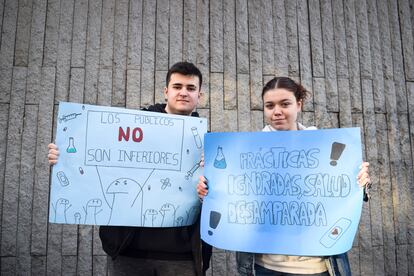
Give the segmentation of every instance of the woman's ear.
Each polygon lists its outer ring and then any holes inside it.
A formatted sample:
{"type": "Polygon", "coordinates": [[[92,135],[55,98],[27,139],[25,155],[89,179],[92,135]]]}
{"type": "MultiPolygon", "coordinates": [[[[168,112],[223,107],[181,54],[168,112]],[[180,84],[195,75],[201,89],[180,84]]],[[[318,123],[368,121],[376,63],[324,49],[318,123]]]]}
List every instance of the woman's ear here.
{"type": "Polygon", "coordinates": [[[297,101],[298,111],[299,112],[302,110],[303,106],[303,100],[301,99],[302,100],[297,101]]]}

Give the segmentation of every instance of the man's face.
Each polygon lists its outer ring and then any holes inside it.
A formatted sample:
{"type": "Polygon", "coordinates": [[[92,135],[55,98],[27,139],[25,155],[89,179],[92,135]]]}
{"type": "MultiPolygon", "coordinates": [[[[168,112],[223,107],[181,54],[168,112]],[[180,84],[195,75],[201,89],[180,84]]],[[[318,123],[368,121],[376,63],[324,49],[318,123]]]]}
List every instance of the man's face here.
{"type": "Polygon", "coordinates": [[[178,73],[173,73],[170,78],[170,80],[167,87],[164,88],[164,94],[167,101],[166,112],[170,114],[186,115],[190,115],[191,113],[196,107],[199,101],[201,94],[198,76],[190,75],[189,76],[178,73]]]}

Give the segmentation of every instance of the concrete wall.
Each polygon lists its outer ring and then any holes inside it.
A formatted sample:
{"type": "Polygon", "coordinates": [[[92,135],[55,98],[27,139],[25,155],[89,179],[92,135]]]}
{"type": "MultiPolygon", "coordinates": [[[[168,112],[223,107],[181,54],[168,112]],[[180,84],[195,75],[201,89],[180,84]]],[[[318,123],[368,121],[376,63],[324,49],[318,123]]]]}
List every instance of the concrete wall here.
{"type": "MultiPolygon", "coordinates": [[[[0,243],[0,275],[91,275],[105,275],[108,268],[106,256],[101,248],[96,227],[48,224],[49,167],[46,160],[47,144],[54,139],[54,127],[58,100],[135,108],[163,101],[162,90],[167,69],[176,61],[187,60],[197,64],[205,77],[204,96],[199,112],[209,119],[210,131],[258,131],[263,125],[262,105],[260,96],[262,85],[274,75],[287,75],[301,82],[314,93],[303,109],[303,124],[313,124],[321,128],[358,126],[362,129],[365,159],[371,163],[371,174],[374,185],[372,200],[364,206],[359,232],[350,255],[354,275],[414,275],[413,175],[414,137],[414,54],[413,41],[414,15],[413,0],[209,0],[0,0],[0,216],[1,220],[0,243]]],[[[234,254],[216,249],[209,275],[235,275],[234,254]]]]}

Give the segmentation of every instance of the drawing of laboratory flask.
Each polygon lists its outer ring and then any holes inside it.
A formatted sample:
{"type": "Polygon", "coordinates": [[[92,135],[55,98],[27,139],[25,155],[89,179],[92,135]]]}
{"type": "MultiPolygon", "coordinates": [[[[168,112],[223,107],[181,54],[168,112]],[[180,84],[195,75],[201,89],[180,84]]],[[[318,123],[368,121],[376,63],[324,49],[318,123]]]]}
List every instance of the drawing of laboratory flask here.
{"type": "Polygon", "coordinates": [[[217,154],[214,163],[214,167],[220,169],[225,169],[227,165],[226,162],[225,157],[222,150],[222,147],[219,146],[217,149],[217,154]]]}
{"type": "Polygon", "coordinates": [[[68,152],[66,153],[76,153],[77,151],[74,145],[74,139],[73,137],[69,137],[69,144],[66,151],[68,152]]]}

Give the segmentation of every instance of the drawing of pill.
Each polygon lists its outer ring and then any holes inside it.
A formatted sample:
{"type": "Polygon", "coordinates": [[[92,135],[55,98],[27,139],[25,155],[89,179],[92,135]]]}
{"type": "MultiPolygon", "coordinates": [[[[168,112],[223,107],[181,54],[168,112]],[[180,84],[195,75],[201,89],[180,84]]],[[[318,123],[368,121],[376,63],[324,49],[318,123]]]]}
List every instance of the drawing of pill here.
{"type": "Polygon", "coordinates": [[[67,186],[69,185],[69,181],[64,172],[63,171],[60,171],[57,173],[57,177],[62,186],[67,186]]]}
{"type": "Polygon", "coordinates": [[[340,218],[322,237],[320,240],[320,243],[327,248],[331,248],[343,235],[351,225],[351,220],[344,218],[340,218]]]}

